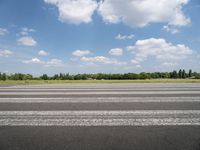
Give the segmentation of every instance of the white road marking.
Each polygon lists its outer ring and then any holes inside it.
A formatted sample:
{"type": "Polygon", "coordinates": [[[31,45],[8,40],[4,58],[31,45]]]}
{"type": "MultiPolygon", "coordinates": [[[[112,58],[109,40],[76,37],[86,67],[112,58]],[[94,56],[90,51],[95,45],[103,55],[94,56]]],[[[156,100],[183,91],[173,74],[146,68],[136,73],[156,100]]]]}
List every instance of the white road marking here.
{"type": "Polygon", "coordinates": [[[87,97],[81,98],[77,97],[75,98],[0,98],[0,103],[129,103],[145,103],[168,102],[172,103],[183,102],[200,102],[200,97],[122,97],[124,98],[116,97],[94,97],[96,98],[87,97]]]}
{"type": "MultiPolygon", "coordinates": [[[[183,91],[182,85],[185,86],[186,84],[179,84],[180,88],[176,88],[176,84],[173,85],[177,91],[168,91],[167,92],[168,87],[162,88],[164,84],[158,84],[151,89],[151,84],[138,84],[139,86],[127,86],[128,84],[124,86],[108,85],[101,86],[97,84],[96,85],[82,86],[79,85],[75,86],[71,86],[70,84],[67,86],[56,86],[52,85],[50,90],[48,89],[21,89],[24,88],[34,88],[36,87],[41,88],[45,88],[45,86],[19,86],[13,91],[7,91],[11,89],[0,88],[0,103],[88,103],[119,102],[139,102],[143,103],[156,102],[200,102],[200,97],[162,97],[162,94],[200,94],[200,91],[194,91],[198,89],[187,91],[183,91]],[[56,94],[69,95],[73,95],[76,97],[70,96],[72,98],[16,98],[2,98],[1,95],[19,95],[23,96],[28,95],[49,95],[51,96],[56,94]],[[123,94],[161,94],[160,97],[123,97],[122,98],[123,94]],[[98,94],[104,94],[109,95],[113,94],[115,97],[94,97],[94,95],[98,96],[98,94]],[[88,96],[83,98],[75,96],[80,95],[93,95],[93,97],[88,96]],[[126,91],[134,88],[136,90],[140,88],[144,88],[140,91],[126,91]],[[59,89],[59,87],[66,87],[69,89],[59,89]],[[154,91],[156,86],[159,90],[158,91],[154,91]],[[149,89],[148,91],[141,91],[144,89],[149,89]],[[70,91],[72,87],[74,91],[70,91]],[[79,88],[89,88],[87,89],[81,89],[79,88]],[[105,89],[98,89],[100,88],[105,88],[105,89]],[[160,91],[165,89],[166,91],[160,91]],[[84,90],[81,92],[78,90],[84,90]],[[109,90],[105,92],[106,89],[109,90]],[[51,91],[55,90],[56,92],[51,91]],[[16,89],[19,87],[20,89],[16,89]]],[[[154,110],[122,111],[85,111],[80,111],[0,111],[0,126],[151,126],[158,125],[162,126],[169,125],[200,125],[200,110],[154,110]]],[[[171,89],[172,84],[169,84],[169,89],[171,89]]],[[[187,85],[186,89],[189,89],[187,85]]]]}
{"type": "Polygon", "coordinates": [[[139,88],[135,87],[134,89],[134,87],[130,88],[132,87],[127,88],[129,87],[119,88],[108,88],[104,87],[106,88],[0,88],[0,92],[8,91],[8,92],[12,91],[13,92],[20,92],[27,91],[25,92],[44,91],[58,91],[62,92],[75,91],[73,92],[80,91],[155,91],[153,90],[158,91],[174,91],[172,90],[177,91],[188,91],[186,90],[193,91],[198,91],[196,90],[200,91],[200,87],[198,88],[171,88],[165,87],[161,88],[153,87],[139,88]]]}
{"type": "Polygon", "coordinates": [[[3,95],[42,95],[40,94],[45,95],[56,95],[54,94],[59,95],[78,95],[76,94],[85,95],[92,95],[105,94],[109,95],[113,94],[117,95],[128,94],[137,94],[141,95],[146,94],[200,94],[200,91],[137,91],[123,92],[119,91],[113,92],[114,91],[110,92],[111,91],[105,92],[87,92],[89,91],[83,92],[73,92],[69,91],[71,92],[2,92],[1,91],[0,96],[3,95]]]}
{"type": "Polygon", "coordinates": [[[149,110],[145,111],[0,111],[0,126],[152,126],[157,125],[161,126],[172,125],[200,125],[200,110],[187,110],[183,111],[179,110],[149,110]]]}

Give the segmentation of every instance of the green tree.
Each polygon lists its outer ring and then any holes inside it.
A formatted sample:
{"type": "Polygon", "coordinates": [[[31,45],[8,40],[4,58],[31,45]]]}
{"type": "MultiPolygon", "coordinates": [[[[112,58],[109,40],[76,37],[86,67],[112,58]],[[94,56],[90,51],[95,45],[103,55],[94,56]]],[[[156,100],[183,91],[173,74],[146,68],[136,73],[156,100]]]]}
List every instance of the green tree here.
{"type": "Polygon", "coordinates": [[[150,77],[147,73],[143,72],[141,73],[140,74],[140,79],[149,79],[150,77]]]}
{"type": "Polygon", "coordinates": [[[43,74],[41,77],[41,79],[46,80],[50,79],[49,78],[47,74],[43,74]]]}
{"type": "Polygon", "coordinates": [[[200,79],[200,73],[196,73],[195,75],[195,79],[200,79]]]}
{"type": "Polygon", "coordinates": [[[182,78],[186,79],[184,78],[186,78],[186,73],[184,69],[183,68],[182,74],[182,78]]]}
{"type": "Polygon", "coordinates": [[[188,76],[191,77],[192,77],[192,70],[190,68],[188,76]]]}
{"type": "Polygon", "coordinates": [[[2,75],[2,79],[4,82],[7,78],[7,77],[6,73],[3,73],[2,75]]]}
{"type": "Polygon", "coordinates": [[[178,73],[178,78],[182,78],[182,70],[180,69],[178,73]]]}
{"type": "Polygon", "coordinates": [[[59,76],[60,75],[56,74],[53,76],[53,80],[59,80],[59,76]]]}
{"type": "Polygon", "coordinates": [[[177,71],[173,71],[171,75],[171,78],[175,78],[174,79],[178,78],[178,76],[177,71]]]}

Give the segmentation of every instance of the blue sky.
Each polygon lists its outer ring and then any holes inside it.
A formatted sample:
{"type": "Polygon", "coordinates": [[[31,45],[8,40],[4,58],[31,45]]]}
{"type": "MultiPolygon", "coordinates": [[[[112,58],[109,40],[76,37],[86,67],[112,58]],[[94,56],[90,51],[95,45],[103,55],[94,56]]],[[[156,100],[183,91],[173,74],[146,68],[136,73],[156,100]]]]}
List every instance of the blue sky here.
{"type": "Polygon", "coordinates": [[[149,72],[160,71],[168,71],[177,70],[181,68],[188,69],[190,68],[196,71],[200,72],[200,29],[200,21],[199,17],[200,13],[200,0],[159,0],[152,0],[77,0],[0,0],[0,72],[15,73],[15,72],[30,73],[36,75],[46,73],[51,75],[59,72],[80,73],[98,73],[96,72],[113,73],[140,72],[145,71],[149,72]]]}

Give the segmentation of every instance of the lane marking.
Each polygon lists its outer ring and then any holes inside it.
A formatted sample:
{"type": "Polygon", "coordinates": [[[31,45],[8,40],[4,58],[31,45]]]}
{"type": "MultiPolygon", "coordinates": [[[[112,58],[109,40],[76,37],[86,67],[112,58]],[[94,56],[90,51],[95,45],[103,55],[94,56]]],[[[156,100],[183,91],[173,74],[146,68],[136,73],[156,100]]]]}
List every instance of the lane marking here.
{"type": "Polygon", "coordinates": [[[169,88],[157,88],[153,87],[139,88],[130,88],[124,87],[126,88],[42,88],[44,89],[38,88],[3,88],[5,89],[0,88],[0,92],[22,92],[27,91],[25,92],[44,91],[51,91],[49,92],[56,91],[65,92],[72,91],[76,92],[77,91],[174,91],[172,90],[177,91],[200,91],[200,87],[198,88],[192,88],[194,87],[188,88],[173,88],[175,87],[169,88]]]}
{"type": "Polygon", "coordinates": [[[158,126],[173,125],[200,125],[200,110],[184,110],[186,111],[178,110],[167,111],[161,110],[150,110],[146,111],[0,111],[0,126],[154,126],[154,125],[158,126]]]}
{"type": "Polygon", "coordinates": [[[11,119],[9,120],[5,119],[1,119],[0,122],[0,126],[184,126],[195,126],[200,125],[200,120],[199,118],[195,118],[191,119],[192,118],[187,119],[177,118],[179,119],[174,118],[154,119],[155,118],[150,119],[146,118],[148,119],[44,119],[38,119],[34,120],[26,119],[11,119]]]}
{"type": "Polygon", "coordinates": [[[159,115],[157,116],[163,115],[200,115],[200,110],[136,110],[134,111],[0,111],[0,116],[7,115],[45,115],[43,116],[48,115],[56,116],[58,115],[63,116],[61,115],[67,116],[71,116],[76,115],[74,116],[94,115],[92,116],[99,115],[103,115],[108,116],[106,115],[114,116],[112,115],[119,116],[128,116],[126,115],[136,116],[140,115],[141,116],[148,116],[159,115]]]}
{"type": "Polygon", "coordinates": [[[54,92],[56,93],[52,92],[2,92],[1,91],[0,96],[3,95],[41,95],[39,94],[46,95],[54,95],[56,94],[60,95],[58,94],[65,95],[86,95],[91,94],[89,95],[105,94],[111,95],[112,94],[118,95],[123,94],[200,94],[200,91],[138,91],[122,92],[117,92],[119,91],[113,92],[114,91],[110,92],[109,91],[107,92],[54,92]]]}
{"type": "Polygon", "coordinates": [[[128,97],[124,98],[114,97],[104,97],[106,98],[97,97],[93,98],[89,97],[84,97],[86,98],[0,98],[0,103],[123,103],[153,103],[171,102],[169,103],[186,102],[200,102],[200,97],[128,97]]]}

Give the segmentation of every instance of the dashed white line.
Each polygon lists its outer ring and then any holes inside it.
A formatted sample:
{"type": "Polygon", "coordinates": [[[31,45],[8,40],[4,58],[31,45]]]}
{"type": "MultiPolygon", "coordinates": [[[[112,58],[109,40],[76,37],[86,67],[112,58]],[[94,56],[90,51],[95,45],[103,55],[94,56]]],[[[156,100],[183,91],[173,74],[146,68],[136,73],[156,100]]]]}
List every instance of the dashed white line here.
{"type": "Polygon", "coordinates": [[[87,97],[81,98],[78,97],[74,98],[0,98],[0,103],[123,103],[129,102],[132,103],[144,103],[163,102],[168,102],[172,103],[183,102],[200,102],[200,97],[122,97],[124,98],[116,97],[94,97],[96,98],[87,97]]]}
{"type": "Polygon", "coordinates": [[[0,111],[0,126],[155,126],[160,125],[158,126],[175,125],[200,125],[200,110],[188,110],[184,111],[178,110],[166,110],[168,111],[160,110],[148,110],[146,111],[0,111]]]}

